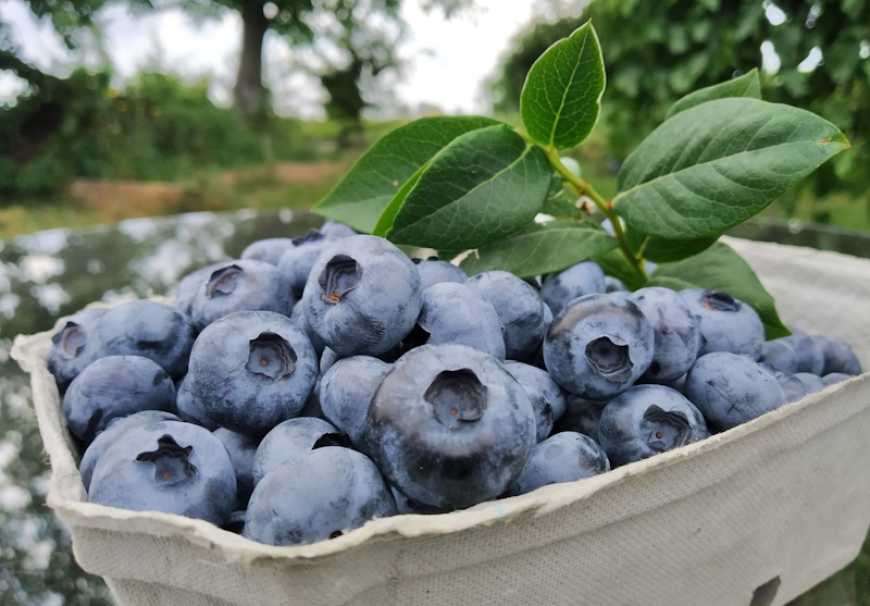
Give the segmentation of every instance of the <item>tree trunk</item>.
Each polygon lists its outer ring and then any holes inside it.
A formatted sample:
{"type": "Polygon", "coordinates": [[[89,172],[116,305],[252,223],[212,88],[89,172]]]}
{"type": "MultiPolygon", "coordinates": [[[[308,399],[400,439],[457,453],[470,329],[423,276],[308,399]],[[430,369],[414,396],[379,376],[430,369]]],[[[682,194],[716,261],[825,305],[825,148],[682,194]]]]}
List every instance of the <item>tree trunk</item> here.
{"type": "Polygon", "coordinates": [[[242,48],[234,94],[237,108],[246,115],[254,114],[264,108],[266,101],[266,90],[262,81],[262,53],[264,37],[269,25],[263,11],[264,2],[260,0],[248,0],[243,5],[240,11],[243,23],[242,48]]]}

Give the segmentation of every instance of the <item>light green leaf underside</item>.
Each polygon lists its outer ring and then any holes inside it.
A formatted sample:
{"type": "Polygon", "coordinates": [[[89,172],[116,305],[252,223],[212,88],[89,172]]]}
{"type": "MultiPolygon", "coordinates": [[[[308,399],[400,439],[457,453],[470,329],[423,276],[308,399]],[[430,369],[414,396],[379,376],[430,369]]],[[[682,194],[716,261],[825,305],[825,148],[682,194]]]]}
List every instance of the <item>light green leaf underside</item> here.
{"type": "Polygon", "coordinates": [[[678,100],[669,110],[666,119],[677,114],[705,102],[717,99],[733,97],[745,97],[761,99],[761,84],[758,69],[754,68],[747,73],[730,80],[692,92],[678,100]]]}

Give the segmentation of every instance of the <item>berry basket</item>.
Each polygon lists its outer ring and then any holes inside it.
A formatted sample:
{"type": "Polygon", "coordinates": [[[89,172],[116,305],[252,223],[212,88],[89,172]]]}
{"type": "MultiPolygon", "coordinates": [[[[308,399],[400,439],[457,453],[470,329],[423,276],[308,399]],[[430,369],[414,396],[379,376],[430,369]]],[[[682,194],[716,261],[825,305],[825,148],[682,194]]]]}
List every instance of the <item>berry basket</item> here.
{"type": "MultiPolygon", "coordinates": [[[[709,439],[578,482],[548,486],[526,495],[480,505],[461,512],[432,516],[403,515],[374,521],[337,539],[299,547],[272,547],[255,543],[204,522],[167,514],[127,511],[88,503],[61,411],[58,390],[46,366],[51,332],[16,339],[12,355],[32,377],[34,406],[52,471],[47,501],[71,531],[75,558],[85,570],[103,577],[120,604],[250,605],[494,605],[559,604],[766,605],[786,603],[850,563],[858,554],[870,523],[870,451],[870,379],[864,374],[709,439]]],[[[749,261],[778,302],[783,319],[808,330],[849,340],[866,367],[870,364],[870,262],[836,254],[773,244],[728,240],[749,261]]]]}

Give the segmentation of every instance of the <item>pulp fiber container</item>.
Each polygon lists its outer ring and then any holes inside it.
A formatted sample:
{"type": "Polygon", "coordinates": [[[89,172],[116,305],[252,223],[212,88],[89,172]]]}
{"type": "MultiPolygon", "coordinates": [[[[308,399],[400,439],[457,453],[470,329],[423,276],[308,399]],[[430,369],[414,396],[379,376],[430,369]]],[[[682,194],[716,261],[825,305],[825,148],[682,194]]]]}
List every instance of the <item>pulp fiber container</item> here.
{"type": "MultiPolygon", "coordinates": [[[[85,570],[104,578],[120,605],[312,605],[401,605],[500,606],[537,604],[766,606],[784,604],[849,564],[858,554],[870,523],[870,379],[865,375],[839,384],[712,438],[582,481],[545,487],[527,495],[483,504],[466,511],[434,516],[407,515],[378,520],[334,540],[306,546],[274,547],[257,544],[203,522],[167,514],[127,511],[88,503],[61,411],[58,390],[45,365],[51,333],[17,338],[12,355],[32,377],[34,407],[52,470],[47,502],[71,530],[75,558],[85,570]]],[[[728,240],[751,263],[774,296],[785,321],[806,331],[840,337],[854,346],[865,367],[870,367],[870,262],[841,255],[773,244],[728,240]]]]}

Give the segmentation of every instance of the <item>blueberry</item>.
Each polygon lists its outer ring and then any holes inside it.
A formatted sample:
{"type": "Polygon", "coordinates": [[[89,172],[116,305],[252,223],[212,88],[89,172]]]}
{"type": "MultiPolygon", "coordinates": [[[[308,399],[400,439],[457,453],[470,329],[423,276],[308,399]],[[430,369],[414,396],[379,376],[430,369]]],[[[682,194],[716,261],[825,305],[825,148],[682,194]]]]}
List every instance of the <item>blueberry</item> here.
{"type": "Polygon", "coordinates": [[[647,371],[654,356],[654,330],[641,311],[632,301],[615,299],[612,295],[592,294],[575,300],[555,318],[544,341],[544,357],[547,369],[555,381],[565,390],[589,399],[606,399],[625,391],[647,371]]]}
{"type": "Polygon", "coordinates": [[[782,405],[786,400],[785,393],[773,373],[758,364],[748,357],[726,352],[716,352],[700,357],[688,375],[685,388],[687,397],[701,410],[711,427],[720,430],[726,430],[749,421],[782,405]]]}
{"type": "Polygon", "coordinates": [[[407,514],[428,515],[445,513],[445,511],[437,508],[425,505],[411,499],[394,486],[390,485],[389,489],[396,505],[397,514],[407,514]]]}
{"type": "Polygon", "coordinates": [[[859,360],[851,348],[843,342],[829,337],[816,337],[817,343],[819,343],[823,352],[824,364],[822,374],[842,373],[848,375],[860,375],[863,371],[859,360]]]}
{"type": "Polygon", "coordinates": [[[313,348],[315,349],[317,356],[321,356],[326,348],[323,342],[320,338],[311,328],[304,313],[304,306],[300,299],[294,306],[291,313],[290,318],[294,325],[308,336],[313,348]]]}
{"type": "Polygon", "coordinates": [[[230,514],[229,518],[222,528],[235,534],[242,534],[246,515],[246,510],[236,510],[230,514]]]}
{"type": "Polygon", "coordinates": [[[174,288],[171,296],[174,302],[174,307],[181,313],[186,316],[192,315],[192,306],[203,284],[207,282],[212,273],[226,264],[224,263],[214,263],[189,273],[183,277],[176,287],[174,288]]]}
{"type": "Polygon", "coordinates": [[[95,327],[98,350],[95,359],[115,355],[130,355],[146,357],[157,363],[174,378],[182,377],[187,369],[188,361],[195,334],[194,328],[186,318],[171,307],[151,301],[143,300],[135,300],[109,308],[96,322],[95,327]]]}
{"type": "Polygon", "coordinates": [[[172,411],[175,405],[175,386],[166,371],[151,360],[138,356],[108,356],[91,363],[73,380],[63,398],[63,410],[70,432],[87,444],[114,419],[145,410],[172,411]]]}
{"type": "Polygon", "coordinates": [[[474,349],[457,345],[426,346],[409,351],[397,361],[377,392],[369,411],[366,446],[390,482],[410,498],[425,505],[447,510],[464,508],[500,496],[521,471],[535,441],[535,416],[528,398],[520,386],[494,357],[474,349]]]}
{"type": "Polygon", "coordinates": [[[81,459],[79,469],[85,489],[88,490],[95,466],[107,448],[113,444],[115,440],[131,427],[168,420],[179,421],[178,417],[170,412],[148,410],[132,414],[127,417],[117,418],[110,423],[105,430],[99,433],[86,449],[81,459]]]}
{"type": "Polygon", "coordinates": [[[319,397],[320,378],[318,378],[303,408],[298,415],[301,417],[312,417],[326,420],[326,419],[323,413],[319,397]]]}
{"type": "Polygon", "coordinates": [[[338,355],[332,350],[328,348],[325,348],[322,353],[319,364],[319,369],[321,374],[325,373],[333,365],[339,360],[338,355]]]}
{"type": "Polygon", "coordinates": [[[701,336],[698,324],[686,304],[677,292],[667,288],[657,287],[649,287],[636,290],[629,298],[644,314],[652,327],[655,335],[655,345],[653,359],[643,378],[649,382],[668,383],[677,379],[687,373],[696,360],[700,348],[701,336]]]}
{"type": "Polygon", "coordinates": [[[423,290],[435,284],[446,282],[463,283],[467,281],[467,276],[463,270],[457,266],[449,262],[441,260],[436,257],[431,257],[427,259],[413,259],[414,264],[416,265],[421,279],[421,285],[423,290]]]}
{"type": "Polygon", "coordinates": [[[597,440],[601,415],[606,402],[590,400],[577,396],[569,395],[566,401],[566,412],[559,421],[555,424],[553,433],[566,432],[575,432],[584,434],[597,440]]]}
{"type": "Polygon", "coordinates": [[[490,354],[500,359],[505,359],[505,343],[502,324],[493,305],[478,295],[476,291],[464,284],[450,283],[440,283],[426,289],[423,293],[423,306],[415,327],[408,340],[411,345],[425,344],[438,345],[451,343],[468,346],[490,354]]]}
{"type": "Polygon", "coordinates": [[[288,286],[293,297],[301,298],[312,268],[323,251],[333,242],[318,230],[312,230],[302,237],[293,240],[294,246],[286,251],[277,264],[279,272],[288,286]]]}
{"type": "Polygon", "coordinates": [[[310,543],[337,537],[364,524],[371,519],[396,515],[396,510],[392,496],[376,466],[363,454],[346,448],[324,447],[315,450],[304,457],[290,462],[265,476],[257,485],[250,499],[243,533],[245,537],[263,543],[275,545],[290,545],[310,543]]]}
{"type": "Polygon", "coordinates": [[[344,224],[333,221],[326,221],[319,229],[320,232],[329,239],[340,239],[356,235],[356,232],[350,227],[344,224]]]}
{"type": "Polygon", "coordinates": [[[617,466],[644,459],[703,439],[710,436],[704,418],[695,405],[674,389],[659,385],[637,385],[607,403],[602,413],[599,429],[600,443],[612,464],[617,466]]]}
{"type": "Polygon", "coordinates": [[[201,330],[213,322],[231,313],[241,311],[272,311],[286,315],[290,314],[294,302],[281,278],[279,271],[272,265],[261,261],[247,260],[238,260],[219,265],[210,273],[202,276],[195,295],[190,305],[190,316],[197,329],[201,330]]]}
{"type": "Polygon", "coordinates": [[[819,375],[823,374],[825,365],[825,360],[824,343],[814,337],[800,333],[796,333],[788,337],[781,339],[790,345],[795,352],[797,361],[797,366],[793,372],[804,372],[819,375]]]}
{"type": "Polygon", "coordinates": [[[235,312],[209,325],[197,338],[190,357],[190,370],[184,383],[194,401],[213,422],[232,430],[251,435],[263,435],[280,422],[298,415],[305,403],[316,381],[318,364],[309,340],[286,316],[266,311],[235,312]]]}
{"type": "Polygon", "coordinates": [[[798,372],[799,363],[797,354],[794,349],[793,342],[786,338],[781,338],[762,343],[758,361],[769,366],[773,369],[784,373],[791,374],[798,372]]]}
{"type": "Polygon", "coordinates": [[[176,411],[178,415],[183,421],[199,425],[211,431],[218,429],[220,425],[209,417],[203,408],[201,401],[195,398],[191,392],[190,382],[186,375],[180,382],[177,389],[176,406],[176,411]]]}
{"type": "Polygon", "coordinates": [[[259,440],[224,428],[220,428],[212,432],[224,446],[230,458],[237,482],[237,493],[238,505],[244,510],[254,486],[253,469],[255,454],[259,444],[259,440]]]}
{"type": "Polygon", "coordinates": [[[398,248],[384,239],[371,236],[353,236],[332,242],[314,265],[305,288],[303,299],[304,311],[309,325],[325,344],[342,357],[358,354],[376,355],[390,351],[413,329],[422,305],[420,278],[415,266],[398,248]]]}
{"type": "Polygon", "coordinates": [[[308,417],[298,417],[281,423],[271,430],[261,441],[254,458],[252,473],[255,485],[270,472],[283,466],[295,459],[310,453],[319,440],[325,436],[335,436],[339,433],[338,429],[326,421],[320,419],[308,417]]]}
{"type": "Polygon", "coordinates": [[[701,334],[701,345],[698,356],[713,352],[726,352],[748,355],[755,359],[759,356],[764,338],[764,329],[758,314],[747,304],[723,292],[699,289],[686,289],[680,293],[698,322],[701,334]]]}
{"type": "Polygon", "coordinates": [[[779,371],[773,370],[773,374],[783,391],[785,396],[785,403],[797,402],[809,393],[804,382],[792,374],[786,373],[779,371]]]}
{"type": "Polygon", "coordinates": [[[97,463],[90,483],[89,500],[94,503],[139,511],[156,511],[203,519],[220,526],[227,521],[236,504],[236,479],[229,456],[220,441],[208,431],[196,425],[173,421],[163,421],[130,428],[105,451],[97,463]]]}
{"type": "Polygon", "coordinates": [[[564,415],[567,406],[565,395],[560,388],[545,371],[530,365],[514,361],[509,361],[504,364],[506,369],[523,388],[531,403],[536,419],[536,438],[539,443],[549,436],[553,428],[553,424],[564,415]]]}
{"type": "Polygon", "coordinates": [[[605,292],[608,293],[620,292],[628,290],[623,282],[617,278],[610,276],[605,276],[605,292]]]}
{"type": "Polygon", "coordinates": [[[592,261],[583,261],[557,274],[552,274],[544,280],[541,291],[541,296],[555,315],[559,314],[570,301],[579,297],[591,294],[602,293],[606,292],[605,276],[599,265],[592,261]]]}
{"type": "Polygon", "coordinates": [[[803,384],[807,394],[809,394],[821,391],[825,388],[825,384],[822,379],[822,378],[814,374],[801,372],[793,375],[795,379],[799,380],[803,384]]]}
{"type": "Polygon", "coordinates": [[[509,491],[511,495],[525,494],[543,486],[563,482],[571,482],[609,471],[610,465],[606,454],[596,441],[589,437],[580,433],[568,432],[560,432],[534,446],[524,469],[520,475],[511,485],[509,491]]]}
{"type": "Polygon", "coordinates": [[[547,317],[549,310],[536,290],[527,283],[509,272],[501,271],[489,271],[476,275],[467,282],[481,297],[492,304],[503,326],[506,357],[513,360],[524,360],[532,356],[541,344],[548,325],[548,319],[552,321],[552,316],[547,317]]]}
{"type": "Polygon", "coordinates": [[[70,317],[52,337],[52,346],[49,352],[47,362],[48,368],[55,378],[59,388],[63,391],[75,377],[83,371],[85,367],[96,359],[100,348],[96,333],[96,326],[99,319],[106,313],[106,308],[91,308],[82,310],[70,317]]]}
{"type": "Polygon", "coordinates": [[[842,382],[851,379],[853,375],[842,373],[833,372],[835,373],[830,373],[823,376],[822,380],[825,386],[827,386],[842,382]]]}
{"type": "Polygon", "coordinates": [[[361,443],[371,402],[377,390],[392,366],[375,358],[367,356],[354,356],[337,361],[322,377],[319,389],[319,396],[324,416],[338,428],[349,436],[354,445],[361,443]]]}
{"type": "Polygon", "coordinates": [[[294,244],[292,238],[270,238],[256,241],[245,248],[241,255],[241,259],[259,261],[277,266],[281,258],[286,251],[293,248],[294,244]]]}

